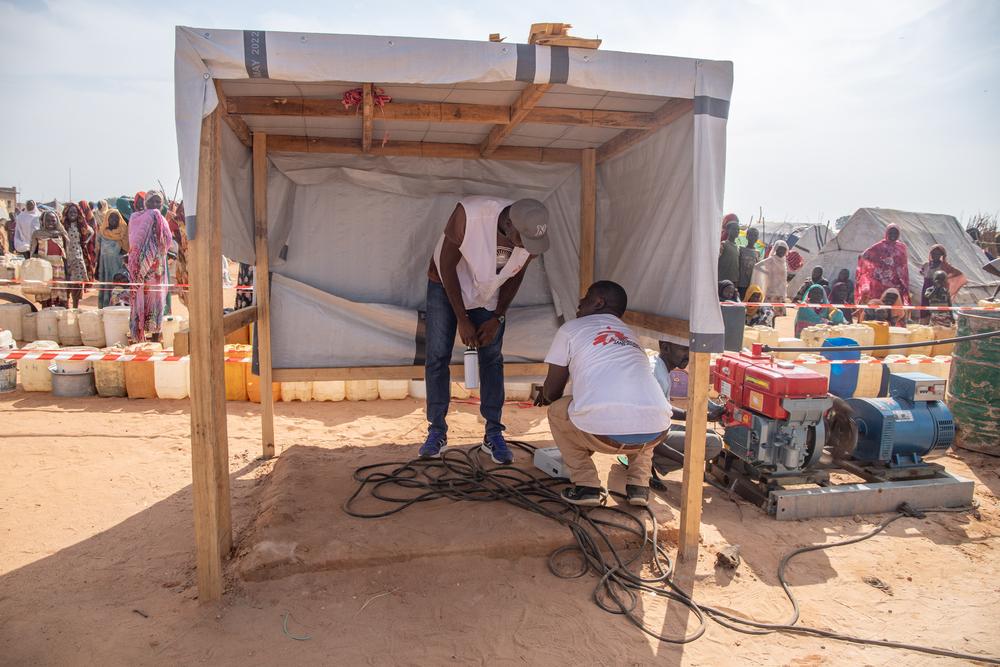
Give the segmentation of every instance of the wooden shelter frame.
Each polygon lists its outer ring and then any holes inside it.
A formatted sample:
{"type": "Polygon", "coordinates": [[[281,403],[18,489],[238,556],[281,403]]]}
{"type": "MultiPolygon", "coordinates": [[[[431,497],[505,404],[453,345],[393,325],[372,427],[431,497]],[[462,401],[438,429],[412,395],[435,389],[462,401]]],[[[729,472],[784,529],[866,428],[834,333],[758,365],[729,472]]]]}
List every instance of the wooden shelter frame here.
{"type": "MultiPolygon", "coordinates": [[[[188,264],[190,277],[189,330],[175,341],[175,352],[191,356],[191,434],[197,580],[200,601],[219,601],[224,591],[223,567],[233,545],[230,497],[223,346],[226,334],[255,322],[257,326],[263,459],[275,456],[273,381],[291,381],[423,378],[423,366],[273,369],[271,356],[270,279],[268,252],[267,185],[268,152],[299,152],[572,163],[581,165],[579,284],[581,295],[594,280],[596,229],[597,164],[621,153],[694,110],[691,99],[671,98],[654,112],[585,110],[536,106],[550,84],[529,84],[511,106],[435,103],[394,103],[381,110],[379,118],[454,123],[494,123],[486,138],[479,144],[392,141],[379,146],[372,142],[374,83],[362,83],[361,139],[269,135],[251,130],[242,115],[355,116],[356,112],[346,110],[339,99],[274,97],[227,97],[217,79],[218,106],[202,119],[197,202],[199,233],[189,241],[188,264]],[[252,152],[253,203],[256,283],[254,305],[223,315],[222,278],[217,259],[222,255],[221,133],[224,122],[252,152]],[[522,122],[619,128],[621,132],[597,148],[559,149],[502,145],[505,138],[522,122]]],[[[689,409],[687,413],[679,538],[679,558],[692,563],[697,556],[701,517],[707,422],[705,409],[709,382],[709,352],[691,351],[689,362],[689,409]]],[[[628,310],[623,320],[635,326],[688,340],[688,321],[628,310]]],[[[545,374],[545,363],[507,364],[508,376],[545,374]]]]}

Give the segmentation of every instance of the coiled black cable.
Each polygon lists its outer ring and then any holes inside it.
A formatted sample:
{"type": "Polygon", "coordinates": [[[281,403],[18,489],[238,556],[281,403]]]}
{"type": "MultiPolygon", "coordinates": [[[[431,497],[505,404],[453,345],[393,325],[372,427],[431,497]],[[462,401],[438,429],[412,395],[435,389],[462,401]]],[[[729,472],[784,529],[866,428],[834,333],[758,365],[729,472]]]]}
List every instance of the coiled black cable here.
{"type": "MultiPolygon", "coordinates": [[[[790,619],[783,623],[762,622],[698,603],[672,581],[673,564],[658,538],[658,524],[650,508],[579,507],[564,500],[557,489],[566,482],[548,477],[538,477],[512,465],[483,466],[489,460],[478,448],[447,448],[440,459],[377,463],[358,468],[353,475],[359,485],[343,505],[343,511],[352,517],[368,519],[381,518],[396,514],[417,503],[441,499],[476,502],[502,501],[551,519],[568,528],[576,543],[555,549],[548,558],[548,569],[559,578],[580,578],[592,571],[600,578],[591,595],[595,604],[606,612],[624,616],[641,631],[666,643],[683,644],[697,640],[706,632],[706,616],[729,629],[746,634],[761,635],[775,632],[816,636],[839,641],[897,649],[1000,665],[999,658],[899,642],[854,637],[831,631],[799,625],[799,605],[784,575],[790,562],[801,554],[858,543],[879,534],[894,522],[912,514],[900,512],[882,522],[866,534],[837,542],[803,547],[790,552],[781,559],[776,576],[793,608],[790,619]],[[688,634],[669,636],[650,629],[636,613],[640,594],[645,592],[685,605],[697,620],[699,626],[688,634]],[[388,509],[371,513],[354,508],[366,490],[373,498],[393,505],[388,509]],[[558,565],[570,553],[580,558],[580,566],[568,572],[558,565]],[[627,545],[635,552],[626,556],[611,535],[624,533],[627,545]],[[653,576],[641,576],[642,565],[648,562],[653,576]],[[392,494],[392,489],[410,491],[405,495],[392,494]]],[[[509,444],[532,455],[536,447],[520,441],[508,440],[509,444]]],[[[963,512],[971,508],[931,509],[922,512],[963,512]]]]}

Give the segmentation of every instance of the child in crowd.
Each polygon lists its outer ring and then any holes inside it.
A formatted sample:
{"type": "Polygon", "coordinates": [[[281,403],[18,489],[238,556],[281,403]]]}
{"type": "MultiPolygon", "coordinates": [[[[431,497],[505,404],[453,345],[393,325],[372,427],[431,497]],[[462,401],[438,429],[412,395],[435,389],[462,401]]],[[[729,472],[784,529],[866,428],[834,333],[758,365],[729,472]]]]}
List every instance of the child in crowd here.
{"type": "MultiPolygon", "coordinates": [[[[923,295],[928,306],[952,306],[948,282],[948,274],[942,270],[934,271],[932,286],[926,289],[923,295]]],[[[955,322],[952,311],[931,311],[929,320],[931,325],[942,326],[952,326],[955,322]]]]}
{"type": "Polygon", "coordinates": [[[130,279],[129,274],[125,271],[120,271],[114,275],[113,281],[115,284],[111,291],[109,302],[109,306],[130,306],[130,286],[129,288],[130,279]]]}

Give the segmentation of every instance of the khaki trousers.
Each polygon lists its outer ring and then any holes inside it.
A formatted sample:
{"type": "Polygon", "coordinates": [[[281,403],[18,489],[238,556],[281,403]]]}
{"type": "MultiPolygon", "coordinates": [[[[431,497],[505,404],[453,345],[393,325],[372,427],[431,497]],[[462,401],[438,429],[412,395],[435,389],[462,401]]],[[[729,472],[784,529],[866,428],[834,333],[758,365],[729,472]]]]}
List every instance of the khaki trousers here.
{"type": "Polygon", "coordinates": [[[596,453],[615,455],[624,454],[628,459],[626,483],[647,488],[649,484],[653,453],[656,442],[640,446],[625,445],[617,447],[606,444],[593,435],[580,430],[569,420],[568,409],[572,396],[566,396],[554,402],[549,406],[548,415],[550,429],[572,482],[576,485],[599,488],[603,487],[591,454],[596,453]]]}

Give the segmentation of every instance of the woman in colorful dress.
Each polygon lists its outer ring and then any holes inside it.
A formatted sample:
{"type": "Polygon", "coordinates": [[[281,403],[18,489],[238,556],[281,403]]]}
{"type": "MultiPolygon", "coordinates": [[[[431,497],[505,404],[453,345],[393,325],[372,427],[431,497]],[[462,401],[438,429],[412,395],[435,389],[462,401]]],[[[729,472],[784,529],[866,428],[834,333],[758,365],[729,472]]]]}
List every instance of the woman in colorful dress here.
{"type": "Polygon", "coordinates": [[[159,342],[166,299],[167,254],[172,240],[169,227],[159,209],[163,199],[158,192],[150,192],[145,201],[145,210],[134,211],[128,223],[129,243],[128,273],[133,284],[131,295],[130,333],[133,343],[144,342],[149,334],[153,341],[159,342]]]}
{"type": "Polygon", "coordinates": [[[839,309],[824,305],[816,307],[809,307],[805,304],[823,304],[828,303],[828,298],[824,287],[818,284],[814,284],[807,291],[801,305],[797,310],[794,326],[795,337],[799,337],[804,328],[821,324],[831,324],[835,325],[845,323],[845,318],[839,309]]]}
{"type": "Polygon", "coordinates": [[[60,223],[54,211],[46,210],[41,217],[39,229],[33,232],[30,243],[32,257],[46,260],[52,265],[52,280],[54,284],[48,299],[40,301],[42,307],[60,306],[64,308],[67,304],[67,296],[66,285],[59,283],[66,279],[65,263],[66,249],[68,242],[67,234],[60,223]]]}
{"type": "Polygon", "coordinates": [[[887,226],[884,239],[874,244],[862,253],[858,260],[858,268],[856,274],[856,303],[864,304],[873,299],[877,299],[889,289],[897,289],[902,300],[902,305],[910,305],[909,289],[908,258],[906,245],[900,241],[900,230],[898,226],[891,224],[887,226]]]}
{"type": "Polygon", "coordinates": [[[71,282],[68,289],[68,295],[73,308],[78,308],[85,284],[91,280],[88,270],[85,248],[93,232],[87,224],[81,208],[76,203],[69,203],[63,210],[63,227],[67,235],[66,256],[66,279],[71,282]]]}
{"type": "Polygon", "coordinates": [[[79,205],[85,221],[90,230],[89,238],[84,248],[85,258],[89,280],[92,281],[96,279],[97,273],[97,256],[96,249],[97,227],[95,214],[89,204],[86,200],[80,200],[79,205]]]}
{"type": "MultiPolygon", "coordinates": [[[[103,222],[100,227],[98,238],[99,249],[98,280],[102,283],[116,283],[115,277],[126,270],[126,262],[129,249],[128,226],[117,209],[108,211],[103,222]]],[[[102,284],[99,289],[98,306],[103,308],[111,304],[111,297],[114,286],[106,284],[102,284]]]]}

